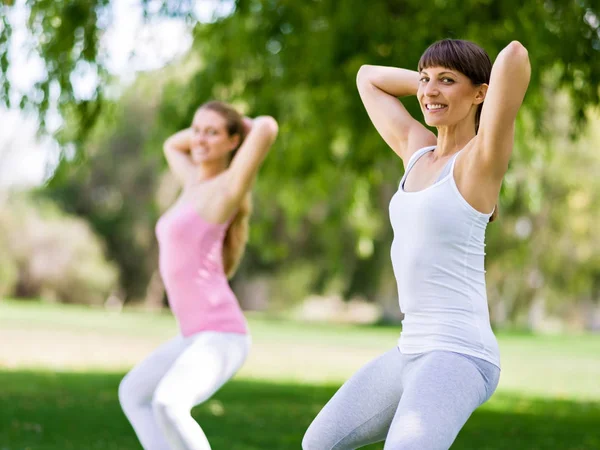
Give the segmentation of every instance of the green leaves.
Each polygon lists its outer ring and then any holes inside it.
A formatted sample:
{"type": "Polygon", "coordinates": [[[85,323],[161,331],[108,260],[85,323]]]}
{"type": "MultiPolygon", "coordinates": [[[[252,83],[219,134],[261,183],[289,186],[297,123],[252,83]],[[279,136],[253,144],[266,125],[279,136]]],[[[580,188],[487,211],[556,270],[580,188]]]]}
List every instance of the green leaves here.
{"type": "Polygon", "coordinates": [[[10,83],[7,77],[9,65],[9,50],[12,34],[12,26],[8,17],[8,13],[9,5],[4,4],[0,4],[0,105],[10,106],[10,83]]]}
{"type": "MultiPolygon", "coordinates": [[[[196,106],[212,98],[231,102],[250,115],[271,114],[280,122],[280,137],[261,171],[256,187],[252,237],[245,270],[278,270],[281,265],[296,259],[312,261],[330,276],[332,269],[346,282],[347,293],[378,285],[392,235],[387,222],[387,205],[403,171],[399,160],[376,133],[361,104],[355,85],[356,73],[362,64],[381,64],[414,68],[426,47],[440,38],[451,37],[471,39],[485,47],[493,58],[512,40],[519,40],[528,48],[533,70],[531,84],[519,119],[514,177],[507,179],[502,200],[509,215],[540,214],[548,197],[543,165],[558,148],[541,139],[532,141],[533,135],[562,136],[581,128],[590,106],[600,104],[600,7],[593,1],[435,0],[425,4],[420,0],[386,1],[341,0],[237,0],[230,14],[205,23],[193,22],[193,1],[141,1],[147,21],[174,16],[193,24],[193,45],[185,60],[151,75],[160,93],[158,119],[144,138],[146,154],[156,155],[168,134],[188,125],[196,106]],[[559,89],[570,97],[569,112],[561,113],[562,127],[558,134],[548,112],[561,106],[554,100],[559,89]]],[[[22,101],[21,108],[35,108],[43,118],[55,104],[68,123],[60,139],[79,142],[101,114],[104,94],[110,80],[100,39],[111,23],[111,3],[107,0],[29,0],[28,30],[34,39],[30,46],[44,60],[44,77],[22,101]],[[99,88],[86,98],[76,95],[73,80],[82,70],[96,75],[99,88]]],[[[10,59],[8,51],[12,36],[7,14],[0,17],[0,102],[7,104],[11,90],[6,74],[10,59]]],[[[416,119],[422,116],[413,98],[404,102],[416,119]]],[[[88,146],[77,146],[78,162],[92,148],[88,146]]],[[[67,181],[62,165],[53,187],[67,181]]],[[[145,127],[144,121],[131,121],[129,127],[145,127]]],[[[106,136],[116,130],[106,127],[106,136]]],[[[13,7],[4,5],[3,14],[13,7]]]]}

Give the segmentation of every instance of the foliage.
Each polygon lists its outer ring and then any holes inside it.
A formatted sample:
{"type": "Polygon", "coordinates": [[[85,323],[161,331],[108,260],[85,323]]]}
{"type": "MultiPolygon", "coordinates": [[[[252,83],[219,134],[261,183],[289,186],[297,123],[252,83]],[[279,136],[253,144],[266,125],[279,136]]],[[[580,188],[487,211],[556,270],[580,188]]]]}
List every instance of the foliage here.
{"type": "MultiPolygon", "coordinates": [[[[115,86],[107,71],[101,36],[111,22],[109,0],[64,1],[28,0],[30,45],[41,57],[47,69],[42,80],[21,101],[21,107],[37,109],[43,118],[54,105],[67,121],[60,139],[80,143],[68,149],[50,186],[53,197],[78,214],[88,217],[97,231],[107,239],[112,258],[118,261],[127,295],[139,298],[151,273],[156,250],[152,240],[152,224],[159,209],[151,195],[158,187],[159,149],[167,134],[187,126],[197,105],[212,98],[233,102],[248,114],[271,114],[280,121],[280,138],[261,172],[255,191],[255,209],[249,250],[239,275],[240,280],[257,272],[283,272],[308,263],[314,267],[304,278],[308,290],[326,292],[333,286],[348,297],[358,294],[386,302],[390,299],[389,245],[392,238],[386,215],[388,202],[402,173],[401,163],[378,137],[358,99],[354,79],[362,63],[415,67],[422,51],[433,41],[448,36],[475,40],[495,56],[510,40],[519,39],[530,51],[533,73],[524,111],[519,118],[516,156],[501,199],[503,221],[492,227],[490,238],[490,275],[498,297],[506,298],[511,318],[531,305],[539,291],[536,274],[543,274],[545,297],[597,297],[600,287],[593,229],[598,209],[596,196],[583,201],[581,192],[594,183],[591,170],[581,178],[578,171],[598,166],[585,163],[591,154],[583,148],[574,156],[578,166],[563,177],[562,168],[572,160],[556,147],[570,146],[569,138],[593,105],[599,104],[600,60],[600,7],[590,0],[564,1],[435,0],[426,5],[417,0],[368,2],[353,0],[236,0],[233,14],[200,24],[193,19],[193,1],[143,0],[147,21],[175,15],[194,25],[194,43],[186,59],[165,71],[148,75],[157,85],[152,94],[134,94],[114,104],[105,101],[105,91],[115,86]],[[85,73],[94,73],[100,83],[91,98],[76,97],[73,80],[85,73]],[[567,93],[572,109],[559,115],[565,126],[557,129],[549,112],[559,91],[567,93]],[[530,221],[537,231],[527,243],[515,236],[515,226],[530,221]],[[100,121],[93,137],[81,140],[95,119],[100,121]],[[589,207],[567,214],[588,200],[589,207]],[[117,198],[119,207],[106,206],[117,198]],[[571,270],[560,271],[569,260],[571,270]],[[535,274],[524,280],[522,273],[535,274]]],[[[2,15],[0,43],[0,102],[9,103],[8,53],[12,35],[7,14],[2,15]]],[[[421,117],[416,101],[409,99],[405,104],[416,117],[421,117]]],[[[12,11],[7,1],[3,13],[12,11]]]]}
{"type": "Polygon", "coordinates": [[[105,260],[102,244],[91,231],[87,223],[82,219],[67,216],[48,200],[33,200],[20,196],[14,196],[2,201],[2,211],[0,215],[0,255],[0,271],[3,295],[30,297],[43,296],[48,299],[73,303],[101,304],[116,287],[117,273],[115,266],[105,260]]]}
{"type": "MultiPolygon", "coordinates": [[[[544,136],[533,137],[524,132],[520,133],[509,171],[504,184],[500,220],[489,227],[487,245],[490,256],[488,267],[488,283],[491,288],[490,303],[501,303],[507,317],[514,321],[520,314],[523,323],[529,319],[524,315],[537,300],[552,314],[579,321],[575,316],[581,308],[598,303],[600,268],[600,242],[595,231],[600,218],[600,185],[597,175],[600,170],[600,157],[594,148],[600,140],[599,130],[600,118],[597,113],[590,114],[590,122],[575,141],[570,138],[569,112],[572,106],[565,93],[557,93],[544,114],[544,119],[552,131],[544,136]],[[528,146],[532,153],[522,152],[524,146],[528,146]]],[[[524,115],[521,124],[524,130],[531,125],[531,117],[524,115]]],[[[591,323],[594,317],[583,317],[588,326],[598,327],[591,323]]]]}
{"type": "Polygon", "coordinates": [[[41,193],[54,199],[68,211],[86,218],[97,233],[104,238],[110,258],[118,264],[120,271],[120,282],[127,300],[145,298],[147,285],[157,264],[157,248],[154,232],[154,225],[158,216],[155,198],[161,182],[160,163],[163,154],[159,146],[154,153],[145,153],[144,149],[149,141],[153,126],[156,106],[155,80],[140,80],[116,103],[107,103],[94,128],[90,132],[83,146],[85,150],[76,161],[62,160],[52,180],[41,193]]]}
{"type": "MultiPolygon", "coordinates": [[[[235,14],[220,21],[196,26],[193,52],[202,59],[201,68],[191,80],[169,86],[163,102],[163,122],[185,127],[197,105],[211,96],[238,103],[251,113],[271,113],[281,121],[281,133],[274,154],[269,156],[256,187],[256,213],[246,270],[280,270],[293,260],[306,258],[317,268],[310,289],[323,291],[333,282],[347,295],[360,294],[373,298],[385,297],[382,275],[389,266],[389,246],[392,237],[385,210],[402,172],[401,163],[385,146],[371,125],[357,96],[353,78],[361,64],[367,63],[415,67],[421,53],[433,40],[447,36],[469,38],[481,44],[494,56],[509,40],[520,39],[530,50],[533,76],[518,130],[518,144],[511,170],[524,173],[518,181],[504,191],[501,202],[507,224],[515,224],[513,214],[535,206],[531,199],[543,202],[545,189],[550,189],[547,199],[561,215],[565,197],[573,186],[565,184],[563,194],[550,195],[551,186],[535,182],[538,173],[532,171],[531,162],[543,168],[555,152],[554,136],[565,146],[588,105],[598,103],[599,58],[589,58],[600,50],[597,15],[591,3],[533,2],[511,6],[505,2],[436,2],[423,9],[420,2],[386,3],[348,2],[346,9],[327,1],[299,2],[238,1],[235,14]],[[553,107],[561,85],[571,98],[570,107],[559,116],[568,125],[557,130],[547,110],[553,107]],[[510,189],[520,194],[510,197],[510,189]],[[575,49],[566,42],[577,42],[575,49]]],[[[511,253],[509,245],[490,253],[490,260],[517,277],[535,248],[546,250],[546,244],[537,239],[526,246],[517,245],[518,253],[511,253]]],[[[525,284],[510,280],[517,292],[512,318],[532,302],[532,290],[525,284]]],[[[557,224],[546,238],[552,240],[564,228],[557,224]]],[[[413,100],[405,102],[416,117],[421,117],[413,100]]],[[[543,274],[550,281],[556,272],[546,269],[543,274]]],[[[570,289],[560,289],[555,296],[566,296],[570,289]]],[[[506,289],[501,294],[514,297],[506,289]]],[[[578,241],[585,245],[587,236],[578,241]]]]}
{"type": "MultiPolygon", "coordinates": [[[[419,55],[429,43],[442,37],[462,37],[477,40],[494,54],[511,39],[517,39],[533,50],[530,55],[535,68],[532,91],[539,94],[541,75],[557,64],[561,67],[557,81],[568,88],[574,99],[576,116],[583,116],[586,105],[599,101],[597,87],[600,76],[600,61],[595,56],[600,49],[598,7],[592,0],[528,2],[485,0],[439,0],[425,7],[417,0],[398,2],[373,2],[321,0],[306,1],[236,0],[233,14],[210,23],[197,25],[197,45],[206,59],[205,76],[213,82],[202,88],[204,95],[191,96],[191,102],[225,88],[240,92],[255,105],[271,106],[279,94],[285,94],[278,101],[278,112],[297,106],[291,99],[304,92],[311,98],[312,129],[316,131],[321,143],[330,141],[323,129],[327,123],[347,123],[337,112],[356,102],[347,96],[358,66],[363,63],[383,63],[414,67],[419,55]],[[333,117],[334,122],[322,121],[333,117]]],[[[20,51],[33,51],[42,58],[45,73],[32,90],[20,99],[20,106],[38,110],[43,118],[55,101],[58,111],[75,110],[85,126],[96,117],[108,76],[101,36],[110,26],[112,18],[111,0],[26,0],[29,38],[20,51]],[[85,74],[97,77],[97,89],[90,98],[78,98],[74,91],[74,79],[85,74]]],[[[4,105],[10,102],[8,73],[13,35],[10,13],[21,2],[2,2],[0,29],[0,100],[4,105]]],[[[181,17],[191,24],[194,20],[194,2],[187,0],[141,0],[146,20],[164,16],[181,17]]]]}

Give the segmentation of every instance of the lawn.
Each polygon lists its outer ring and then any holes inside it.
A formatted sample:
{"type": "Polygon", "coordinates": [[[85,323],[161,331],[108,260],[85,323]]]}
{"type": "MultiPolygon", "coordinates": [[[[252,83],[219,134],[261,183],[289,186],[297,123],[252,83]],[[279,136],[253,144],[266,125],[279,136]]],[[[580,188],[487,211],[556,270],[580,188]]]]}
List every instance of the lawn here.
{"type": "MultiPolygon", "coordinates": [[[[128,368],[176,330],[170,314],[151,314],[139,312],[109,313],[104,310],[0,301],[0,363],[4,369],[0,374],[0,450],[139,449],[139,444],[120,410],[116,396],[118,382],[128,368]]],[[[214,450],[299,449],[303,432],[321,407],[351,373],[371,358],[393,346],[399,332],[395,327],[365,327],[310,325],[252,317],[253,349],[245,368],[212,399],[193,411],[208,435],[214,450]]],[[[488,403],[474,413],[454,444],[452,449],[579,449],[584,450],[600,449],[600,337],[588,335],[572,336],[535,336],[499,333],[503,362],[502,380],[498,391],[488,403]]],[[[383,445],[373,445],[369,449],[381,449],[383,445]]]]}

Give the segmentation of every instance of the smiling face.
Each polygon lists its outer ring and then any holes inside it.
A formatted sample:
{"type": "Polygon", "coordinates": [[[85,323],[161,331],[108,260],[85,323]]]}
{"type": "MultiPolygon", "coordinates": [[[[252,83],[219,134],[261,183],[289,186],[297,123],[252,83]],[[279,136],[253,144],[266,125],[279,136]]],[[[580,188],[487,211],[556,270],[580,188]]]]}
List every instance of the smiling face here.
{"type": "Polygon", "coordinates": [[[210,108],[202,107],[195,113],[191,126],[192,132],[192,137],[190,149],[190,155],[193,163],[200,164],[208,162],[213,162],[228,157],[229,153],[236,149],[240,142],[240,135],[236,134],[230,135],[226,118],[220,113],[210,108]]]}
{"type": "Polygon", "coordinates": [[[421,69],[419,86],[417,96],[427,124],[436,127],[453,125],[465,120],[475,121],[475,116],[479,105],[484,101],[486,87],[476,85],[465,75],[458,71],[444,67],[429,67],[421,69]]]}
{"type": "Polygon", "coordinates": [[[484,100],[490,78],[492,65],[488,55],[483,48],[469,41],[453,39],[445,39],[436,42],[429,47],[421,57],[418,66],[418,70],[421,76],[417,96],[427,124],[435,127],[455,125],[463,121],[473,122],[477,131],[482,104],[484,100]]]}

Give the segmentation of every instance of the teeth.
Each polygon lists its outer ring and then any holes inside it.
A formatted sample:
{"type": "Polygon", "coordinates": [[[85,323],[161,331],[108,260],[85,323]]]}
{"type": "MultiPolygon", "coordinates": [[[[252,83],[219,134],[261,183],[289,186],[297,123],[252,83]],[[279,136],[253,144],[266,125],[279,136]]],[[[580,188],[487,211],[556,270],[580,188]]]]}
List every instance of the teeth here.
{"type": "Polygon", "coordinates": [[[434,110],[441,109],[445,107],[445,105],[439,104],[430,104],[426,105],[428,110],[434,110]]]}

